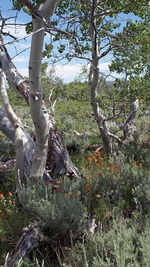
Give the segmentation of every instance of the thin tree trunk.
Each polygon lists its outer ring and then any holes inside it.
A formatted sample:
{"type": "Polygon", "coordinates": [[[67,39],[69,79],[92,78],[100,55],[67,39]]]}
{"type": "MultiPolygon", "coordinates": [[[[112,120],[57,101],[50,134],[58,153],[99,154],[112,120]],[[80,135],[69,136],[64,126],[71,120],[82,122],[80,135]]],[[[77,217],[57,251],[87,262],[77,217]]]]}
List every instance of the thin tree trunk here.
{"type": "Polygon", "coordinates": [[[5,86],[5,83],[3,74],[1,71],[0,76],[0,89],[2,101],[6,112],[9,118],[14,129],[14,138],[16,150],[17,163],[16,166],[16,190],[19,191],[23,182],[23,145],[22,134],[21,123],[18,118],[13,111],[9,103],[9,102],[5,86]]]}
{"type": "Polygon", "coordinates": [[[98,125],[104,148],[104,152],[107,154],[111,154],[112,152],[112,143],[108,133],[106,122],[104,122],[105,118],[102,113],[96,100],[96,93],[99,77],[99,70],[98,65],[100,57],[99,52],[98,38],[97,36],[96,23],[95,8],[96,10],[97,1],[93,0],[91,4],[91,11],[90,34],[91,39],[92,43],[92,59],[89,74],[89,88],[91,100],[91,103],[95,118],[98,125]]]}

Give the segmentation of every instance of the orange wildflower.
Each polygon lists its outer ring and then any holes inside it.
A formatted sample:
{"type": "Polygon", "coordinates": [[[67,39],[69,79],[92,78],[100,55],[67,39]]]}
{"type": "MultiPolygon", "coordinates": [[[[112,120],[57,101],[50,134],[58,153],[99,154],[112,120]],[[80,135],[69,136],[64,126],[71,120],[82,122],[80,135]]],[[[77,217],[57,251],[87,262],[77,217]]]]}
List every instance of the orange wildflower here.
{"type": "Polygon", "coordinates": [[[103,163],[105,162],[101,162],[101,165],[105,164],[103,163]]]}
{"type": "Polygon", "coordinates": [[[0,197],[3,197],[3,194],[0,194],[0,197]]]}
{"type": "Polygon", "coordinates": [[[132,160],[132,163],[134,163],[134,160],[132,160]]]}
{"type": "Polygon", "coordinates": [[[11,195],[12,197],[12,193],[10,192],[9,191],[7,195],[11,195]]]}
{"type": "Polygon", "coordinates": [[[95,159],[95,156],[93,156],[93,159],[95,159]]]}
{"type": "Polygon", "coordinates": [[[141,162],[139,165],[140,166],[142,166],[141,162]]]}
{"type": "Polygon", "coordinates": [[[87,210],[87,207],[84,207],[84,210],[87,210]]]}
{"type": "Polygon", "coordinates": [[[83,165],[83,168],[85,168],[85,165],[83,165]]]}
{"type": "Polygon", "coordinates": [[[2,138],[2,135],[0,135],[0,138],[2,138]]]}
{"type": "Polygon", "coordinates": [[[97,166],[101,165],[99,164],[98,162],[97,166]]]}
{"type": "Polygon", "coordinates": [[[90,157],[87,159],[90,161],[93,159],[90,157]]]}
{"type": "Polygon", "coordinates": [[[89,190],[89,185],[87,185],[83,188],[86,190],[89,190]]]}

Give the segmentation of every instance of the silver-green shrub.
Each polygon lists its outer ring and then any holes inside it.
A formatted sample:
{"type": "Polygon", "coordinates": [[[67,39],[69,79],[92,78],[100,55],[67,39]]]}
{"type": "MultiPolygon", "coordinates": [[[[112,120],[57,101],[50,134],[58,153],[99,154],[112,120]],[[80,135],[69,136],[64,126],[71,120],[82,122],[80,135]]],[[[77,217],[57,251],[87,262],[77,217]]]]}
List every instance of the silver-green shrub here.
{"type": "Polygon", "coordinates": [[[24,208],[35,215],[37,219],[41,220],[47,228],[50,235],[50,237],[57,238],[63,238],[68,236],[71,234],[73,238],[77,237],[81,234],[85,227],[86,221],[86,214],[84,209],[84,205],[82,203],[80,199],[79,185],[76,183],[72,184],[71,182],[66,182],[55,188],[48,184],[36,184],[32,185],[29,189],[23,189],[19,196],[20,201],[24,208]]]}
{"type": "Polygon", "coordinates": [[[111,227],[109,231],[105,233],[101,230],[93,236],[89,235],[82,239],[82,241],[75,245],[77,246],[72,247],[72,256],[68,265],[66,266],[70,267],[73,266],[80,267],[84,266],[89,267],[96,267],[100,266],[109,267],[129,267],[134,266],[139,267],[150,266],[150,258],[149,254],[150,242],[149,225],[148,221],[143,231],[139,232],[137,227],[130,220],[122,218],[118,219],[120,220],[114,218],[111,227]]]}

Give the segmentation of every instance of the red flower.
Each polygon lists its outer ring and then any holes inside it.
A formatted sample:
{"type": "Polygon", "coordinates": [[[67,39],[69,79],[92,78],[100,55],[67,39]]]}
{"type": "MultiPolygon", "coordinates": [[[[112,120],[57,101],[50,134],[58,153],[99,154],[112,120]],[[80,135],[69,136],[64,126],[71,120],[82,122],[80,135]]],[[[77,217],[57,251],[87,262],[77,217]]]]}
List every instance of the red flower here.
{"type": "Polygon", "coordinates": [[[54,181],[51,183],[54,185],[57,183],[54,181]]]}
{"type": "Polygon", "coordinates": [[[69,193],[66,194],[68,198],[70,195],[69,193]]]}
{"type": "Polygon", "coordinates": [[[60,192],[59,188],[57,191],[58,192],[60,192]]]}
{"type": "Polygon", "coordinates": [[[2,135],[0,135],[0,138],[2,138],[2,135]]]}
{"type": "Polygon", "coordinates": [[[87,210],[87,207],[84,207],[84,210],[87,210]]]}
{"type": "Polygon", "coordinates": [[[89,190],[89,185],[87,185],[83,188],[86,190],[89,190]]]}
{"type": "Polygon", "coordinates": [[[58,184],[59,186],[63,184],[61,183],[60,181],[58,184]]]}
{"type": "Polygon", "coordinates": [[[0,197],[3,197],[3,194],[0,194],[0,197]]]}
{"type": "Polygon", "coordinates": [[[9,191],[7,195],[12,195],[11,191],[10,193],[9,191]]]}
{"type": "Polygon", "coordinates": [[[75,198],[78,198],[78,195],[76,193],[75,196],[74,194],[75,198]]]}
{"type": "Polygon", "coordinates": [[[44,184],[47,186],[49,186],[49,183],[47,182],[44,184]]]}

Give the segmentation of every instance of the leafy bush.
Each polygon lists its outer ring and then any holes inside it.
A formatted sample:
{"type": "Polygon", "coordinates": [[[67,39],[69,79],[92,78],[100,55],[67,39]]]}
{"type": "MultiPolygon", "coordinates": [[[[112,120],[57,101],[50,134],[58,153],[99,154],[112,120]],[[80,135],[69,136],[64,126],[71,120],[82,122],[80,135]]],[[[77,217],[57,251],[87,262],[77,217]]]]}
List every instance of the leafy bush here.
{"type": "Polygon", "coordinates": [[[28,190],[24,188],[20,194],[19,198],[21,203],[25,209],[32,213],[36,215],[37,219],[42,220],[50,233],[50,237],[57,238],[61,239],[71,235],[75,238],[79,236],[83,230],[85,226],[86,220],[86,214],[84,211],[84,206],[81,201],[80,198],[79,186],[77,183],[73,183],[65,182],[62,186],[61,182],[59,188],[51,188],[47,182],[46,185],[40,184],[36,185],[32,185],[28,190]]]}

